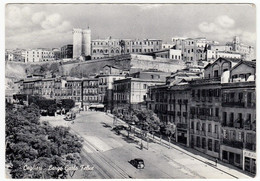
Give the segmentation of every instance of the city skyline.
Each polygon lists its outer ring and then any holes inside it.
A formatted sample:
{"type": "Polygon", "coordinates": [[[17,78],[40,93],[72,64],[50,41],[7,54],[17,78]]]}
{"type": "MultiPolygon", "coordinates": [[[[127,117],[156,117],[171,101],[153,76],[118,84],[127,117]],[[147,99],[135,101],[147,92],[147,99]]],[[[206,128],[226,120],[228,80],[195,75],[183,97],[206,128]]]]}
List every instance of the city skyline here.
{"type": "Polygon", "coordinates": [[[169,43],[172,37],[205,37],[210,40],[215,40],[221,43],[232,41],[232,37],[237,35],[241,37],[241,41],[255,47],[256,43],[256,11],[255,7],[249,4],[153,4],[10,4],[6,6],[6,49],[25,48],[35,48],[44,47],[49,48],[56,47],[60,47],[66,44],[72,44],[72,28],[90,28],[92,32],[91,39],[104,38],[111,36],[114,38],[127,38],[136,39],[157,38],[169,43]],[[188,14],[181,12],[190,12],[188,14]]]}

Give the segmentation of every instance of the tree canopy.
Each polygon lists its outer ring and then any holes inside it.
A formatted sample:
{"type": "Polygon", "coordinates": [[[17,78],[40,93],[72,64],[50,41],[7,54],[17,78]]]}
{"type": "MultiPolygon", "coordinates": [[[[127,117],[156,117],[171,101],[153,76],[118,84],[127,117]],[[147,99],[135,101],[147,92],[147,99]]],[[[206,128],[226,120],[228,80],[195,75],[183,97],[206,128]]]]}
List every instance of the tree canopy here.
{"type": "Polygon", "coordinates": [[[69,128],[61,127],[51,127],[48,122],[39,123],[39,119],[40,113],[39,108],[34,104],[29,105],[31,106],[15,109],[11,107],[6,107],[6,162],[9,163],[12,177],[13,178],[66,178],[68,174],[64,167],[69,164],[80,164],[80,158],[79,154],[82,147],[82,142],[77,136],[70,133],[69,128]],[[56,168],[63,168],[63,169],[49,170],[50,165],[56,168]],[[43,170],[37,170],[37,168],[41,169],[43,170]]]}

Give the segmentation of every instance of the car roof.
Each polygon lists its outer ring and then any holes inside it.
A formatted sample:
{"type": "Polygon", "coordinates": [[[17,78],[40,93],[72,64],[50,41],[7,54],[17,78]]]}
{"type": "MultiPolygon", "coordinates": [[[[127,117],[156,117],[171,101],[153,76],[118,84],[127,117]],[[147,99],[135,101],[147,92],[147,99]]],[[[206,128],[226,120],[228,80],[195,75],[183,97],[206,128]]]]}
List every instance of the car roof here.
{"type": "Polygon", "coordinates": [[[143,161],[143,159],[139,158],[135,158],[135,160],[139,161],[143,161]]]}

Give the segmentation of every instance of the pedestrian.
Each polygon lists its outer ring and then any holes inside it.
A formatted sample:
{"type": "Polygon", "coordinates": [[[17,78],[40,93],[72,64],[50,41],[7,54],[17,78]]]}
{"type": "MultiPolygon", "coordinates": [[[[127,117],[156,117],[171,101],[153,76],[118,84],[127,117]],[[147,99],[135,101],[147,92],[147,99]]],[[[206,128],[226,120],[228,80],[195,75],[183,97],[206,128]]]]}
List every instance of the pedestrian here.
{"type": "Polygon", "coordinates": [[[218,162],[218,161],[217,157],[215,161],[215,166],[217,166],[218,162]]]}
{"type": "Polygon", "coordinates": [[[141,151],[143,148],[143,144],[141,142],[140,148],[141,146],[141,151]]]}

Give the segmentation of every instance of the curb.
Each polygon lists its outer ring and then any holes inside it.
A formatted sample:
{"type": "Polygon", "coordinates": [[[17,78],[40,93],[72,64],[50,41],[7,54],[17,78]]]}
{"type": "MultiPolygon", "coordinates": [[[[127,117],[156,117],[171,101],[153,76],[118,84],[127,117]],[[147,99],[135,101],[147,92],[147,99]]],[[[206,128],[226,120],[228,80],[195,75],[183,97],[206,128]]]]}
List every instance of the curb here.
{"type": "MultiPolygon", "coordinates": [[[[175,148],[179,145],[176,145],[172,143],[170,143],[171,148],[172,148],[181,152],[201,162],[202,162],[207,165],[211,166],[211,167],[216,169],[235,178],[238,179],[240,178],[236,176],[215,166],[213,165],[211,165],[205,161],[203,161],[203,160],[192,155],[186,152],[189,152],[187,151],[181,150],[181,148],[175,148]]],[[[155,142],[158,142],[160,139],[160,138],[154,135],[154,138],[151,137],[153,136],[149,133],[148,132],[149,139],[155,140],[155,142]],[[157,140],[158,138],[159,140],[157,140]]],[[[161,142],[166,145],[165,146],[169,145],[169,144],[166,140],[162,139],[161,140],[161,142]]],[[[104,113],[108,116],[112,118],[114,118],[114,115],[109,113],[104,113]]],[[[125,122],[119,118],[116,119],[122,123],[126,123],[125,124],[127,123],[125,122]]],[[[249,177],[250,178],[254,178],[252,177],[251,177],[246,174],[242,173],[243,174],[249,177]]],[[[137,130],[140,131],[140,129],[136,127],[137,130]]],[[[212,161],[211,159],[210,161],[212,161]]]]}

